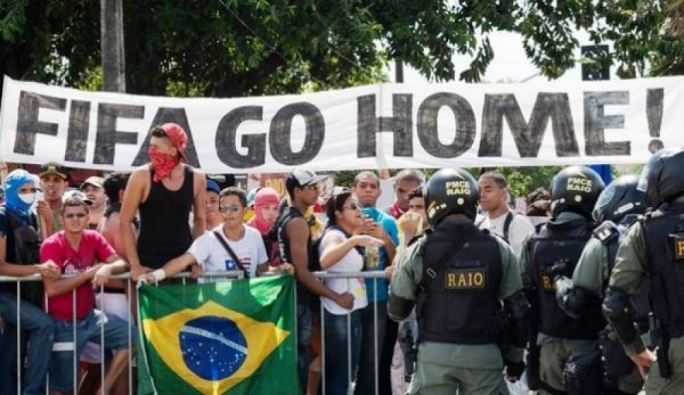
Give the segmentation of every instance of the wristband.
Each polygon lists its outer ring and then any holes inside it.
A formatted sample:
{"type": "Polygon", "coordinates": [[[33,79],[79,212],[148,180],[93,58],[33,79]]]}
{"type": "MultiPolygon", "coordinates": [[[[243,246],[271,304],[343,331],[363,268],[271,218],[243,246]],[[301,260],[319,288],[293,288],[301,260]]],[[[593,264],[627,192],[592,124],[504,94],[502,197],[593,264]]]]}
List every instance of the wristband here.
{"type": "Polygon", "coordinates": [[[166,278],[166,275],[163,269],[158,269],[154,271],[153,270],[152,274],[154,277],[156,282],[158,282],[166,278]]]}

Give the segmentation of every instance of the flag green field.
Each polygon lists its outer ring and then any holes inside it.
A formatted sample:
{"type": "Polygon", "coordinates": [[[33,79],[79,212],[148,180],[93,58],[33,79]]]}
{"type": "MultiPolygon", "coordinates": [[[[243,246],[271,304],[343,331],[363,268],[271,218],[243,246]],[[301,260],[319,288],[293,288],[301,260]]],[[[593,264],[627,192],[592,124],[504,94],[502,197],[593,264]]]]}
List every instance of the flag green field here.
{"type": "Polygon", "coordinates": [[[139,288],[139,310],[142,352],[138,359],[143,363],[141,375],[151,377],[152,388],[142,392],[155,392],[159,394],[181,393],[218,394],[294,394],[299,392],[295,335],[294,276],[271,276],[253,279],[231,280],[201,284],[171,285],[158,287],[146,285],[139,288]]]}

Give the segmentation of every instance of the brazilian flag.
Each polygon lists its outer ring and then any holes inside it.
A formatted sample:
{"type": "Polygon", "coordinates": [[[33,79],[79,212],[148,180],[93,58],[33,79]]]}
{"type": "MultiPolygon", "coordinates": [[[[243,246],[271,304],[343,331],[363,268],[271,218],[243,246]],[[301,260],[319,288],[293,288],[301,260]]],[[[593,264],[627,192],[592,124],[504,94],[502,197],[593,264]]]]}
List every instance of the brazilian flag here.
{"type": "Polygon", "coordinates": [[[253,279],[231,280],[201,284],[171,285],[158,287],[145,285],[139,288],[139,305],[141,341],[138,356],[140,375],[151,377],[151,388],[145,389],[141,381],[141,393],[176,394],[289,394],[301,393],[298,380],[294,317],[294,276],[273,276],[253,279]]]}

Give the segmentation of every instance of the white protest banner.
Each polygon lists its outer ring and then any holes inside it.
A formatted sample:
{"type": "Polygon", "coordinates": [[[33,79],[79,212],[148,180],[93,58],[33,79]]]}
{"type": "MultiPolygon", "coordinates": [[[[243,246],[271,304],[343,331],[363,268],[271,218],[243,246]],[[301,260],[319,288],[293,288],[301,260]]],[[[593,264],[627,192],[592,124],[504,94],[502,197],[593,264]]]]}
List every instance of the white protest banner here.
{"type": "Polygon", "coordinates": [[[188,162],[210,173],[257,173],[286,172],[297,166],[323,171],[387,168],[468,167],[644,163],[658,147],[684,146],[684,133],[680,132],[684,110],[684,77],[679,77],[572,83],[478,84],[382,84],[309,94],[225,99],[155,97],[99,92],[89,92],[34,83],[15,81],[5,77],[0,120],[1,158],[10,162],[40,164],[52,159],[72,167],[108,170],[127,170],[147,162],[148,130],[154,125],[176,121],[189,133],[188,162]]]}

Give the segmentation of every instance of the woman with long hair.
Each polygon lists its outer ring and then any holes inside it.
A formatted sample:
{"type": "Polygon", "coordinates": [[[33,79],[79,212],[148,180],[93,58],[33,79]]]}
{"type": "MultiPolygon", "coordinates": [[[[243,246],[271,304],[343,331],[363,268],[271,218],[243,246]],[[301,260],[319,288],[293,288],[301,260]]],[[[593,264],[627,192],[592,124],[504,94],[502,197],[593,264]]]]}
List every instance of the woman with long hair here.
{"type": "MultiPolygon", "coordinates": [[[[354,297],[354,303],[351,310],[340,307],[333,300],[322,297],[325,350],[325,393],[331,395],[348,395],[350,382],[354,379],[358,368],[361,342],[361,309],[368,305],[364,278],[329,278],[324,281],[330,289],[338,293],[351,293],[354,297]]],[[[322,237],[320,247],[320,260],[321,268],[330,272],[357,273],[362,271],[364,262],[364,248],[370,246],[381,246],[383,241],[371,236],[359,234],[363,228],[364,220],[358,201],[347,188],[333,195],[326,204],[328,223],[326,230],[322,237]]]]}

